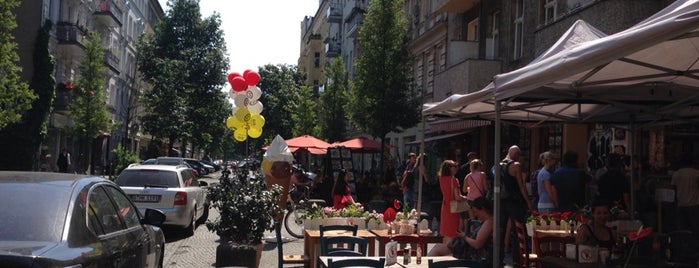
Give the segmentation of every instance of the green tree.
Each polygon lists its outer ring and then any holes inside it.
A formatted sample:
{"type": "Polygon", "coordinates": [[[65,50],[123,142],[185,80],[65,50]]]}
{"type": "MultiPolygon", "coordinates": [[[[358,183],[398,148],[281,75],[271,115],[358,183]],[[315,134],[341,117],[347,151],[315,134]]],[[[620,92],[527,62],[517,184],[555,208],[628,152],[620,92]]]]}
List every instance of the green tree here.
{"type": "Polygon", "coordinates": [[[263,104],[264,108],[261,114],[265,117],[266,122],[263,128],[263,132],[261,137],[257,139],[249,139],[250,146],[248,148],[255,150],[259,150],[263,145],[268,145],[277,134],[286,139],[293,137],[293,122],[292,115],[294,111],[294,103],[301,88],[303,75],[298,72],[297,66],[281,64],[276,65],[268,64],[258,69],[261,79],[258,85],[262,90],[263,94],[260,100],[263,104]]]}
{"type": "Polygon", "coordinates": [[[31,83],[31,88],[38,97],[33,103],[30,109],[26,111],[22,120],[4,128],[0,128],[0,148],[4,148],[13,154],[4,154],[0,155],[0,169],[5,170],[32,170],[34,157],[39,150],[39,147],[46,135],[48,117],[55,98],[55,79],[53,75],[54,65],[54,60],[49,51],[48,47],[52,25],[51,21],[47,20],[38,33],[34,49],[33,61],[34,65],[34,71],[31,83]]]}
{"type": "Polygon", "coordinates": [[[166,16],[157,24],[153,35],[143,35],[137,46],[139,50],[138,61],[139,70],[143,75],[144,79],[155,86],[143,99],[146,116],[142,117],[144,129],[153,135],[168,138],[169,148],[177,141],[182,142],[183,155],[190,140],[195,147],[210,148],[214,140],[222,139],[225,116],[231,112],[224,96],[219,90],[226,81],[226,71],[228,67],[225,44],[220,26],[220,16],[216,13],[210,17],[202,19],[198,0],[171,0],[167,3],[170,8],[166,16]]]}
{"type": "Polygon", "coordinates": [[[320,93],[319,100],[319,117],[321,132],[320,137],[324,138],[330,142],[341,141],[345,139],[345,125],[346,119],[344,107],[347,103],[347,98],[348,83],[346,77],[347,74],[344,65],[344,61],[340,56],[331,61],[330,65],[325,68],[325,71],[327,80],[324,92],[320,93]]]}
{"type": "Polygon", "coordinates": [[[306,86],[302,86],[297,94],[294,102],[295,108],[292,114],[293,128],[292,133],[294,137],[306,134],[317,136],[320,132],[320,126],[318,125],[317,114],[317,99],[313,97],[312,88],[306,86]]]}
{"type": "Polygon", "coordinates": [[[19,57],[17,53],[17,44],[11,31],[17,27],[13,9],[19,6],[20,1],[14,0],[0,1],[0,71],[0,89],[0,123],[0,130],[9,124],[20,120],[24,112],[30,108],[32,103],[37,97],[30,89],[28,84],[21,80],[20,73],[22,68],[18,66],[19,57]]]}
{"type": "MultiPolygon", "coordinates": [[[[370,2],[364,23],[359,32],[358,44],[361,53],[356,62],[356,69],[357,75],[351,88],[349,100],[346,110],[351,123],[361,130],[375,137],[381,137],[385,144],[385,136],[390,132],[415,126],[419,120],[420,113],[420,101],[410,73],[410,68],[412,61],[407,43],[408,39],[407,30],[408,22],[403,11],[404,1],[400,0],[375,0],[370,2]]],[[[380,164],[383,169],[383,157],[380,164]]]]}
{"type": "Polygon", "coordinates": [[[84,167],[86,171],[92,174],[94,165],[93,160],[93,144],[96,138],[100,136],[104,133],[109,133],[114,126],[110,123],[110,117],[106,105],[106,76],[105,78],[106,67],[103,61],[104,55],[99,34],[95,32],[90,32],[85,49],[85,54],[79,64],[79,76],[76,83],[77,89],[73,91],[73,98],[69,106],[73,123],[71,131],[80,138],[80,155],[86,155],[88,159],[79,159],[80,163],[80,167],[84,167]]]}

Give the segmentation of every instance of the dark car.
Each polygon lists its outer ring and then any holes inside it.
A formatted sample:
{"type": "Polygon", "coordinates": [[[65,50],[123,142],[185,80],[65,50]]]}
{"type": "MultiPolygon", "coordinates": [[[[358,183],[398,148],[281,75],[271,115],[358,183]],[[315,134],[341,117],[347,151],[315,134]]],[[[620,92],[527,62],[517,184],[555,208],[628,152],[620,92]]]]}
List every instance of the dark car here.
{"type": "Polygon", "coordinates": [[[103,178],[85,175],[53,173],[0,171],[0,233],[0,267],[162,267],[163,263],[165,239],[162,230],[158,227],[165,219],[165,215],[157,210],[149,209],[142,215],[120,188],[112,182],[103,178]]]}

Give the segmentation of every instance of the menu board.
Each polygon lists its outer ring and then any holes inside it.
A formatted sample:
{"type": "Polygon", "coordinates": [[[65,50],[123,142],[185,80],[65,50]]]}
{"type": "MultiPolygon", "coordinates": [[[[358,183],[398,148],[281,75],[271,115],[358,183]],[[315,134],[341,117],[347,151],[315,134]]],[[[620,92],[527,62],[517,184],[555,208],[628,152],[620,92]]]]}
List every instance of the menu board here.
{"type": "Polygon", "coordinates": [[[339,171],[342,169],[348,170],[352,170],[353,168],[352,155],[350,149],[343,147],[332,147],[327,149],[328,155],[330,159],[330,165],[333,172],[339,171]]]}

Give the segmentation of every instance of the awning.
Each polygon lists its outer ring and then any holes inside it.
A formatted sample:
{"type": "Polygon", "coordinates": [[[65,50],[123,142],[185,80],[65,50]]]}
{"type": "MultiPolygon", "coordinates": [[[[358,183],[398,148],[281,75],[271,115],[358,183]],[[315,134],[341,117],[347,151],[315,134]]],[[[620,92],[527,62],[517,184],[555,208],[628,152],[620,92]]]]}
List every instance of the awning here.
{"type": "MultiPolygon", "coordinates": [[[[470,130],[454,133],[445,134],[431,137],[424,139],[425,143],[431,142],[433,141],[440,140],[457,136],[461,135],[466,134],[473,131],[473,129],[470,130]]],[[[421,140],[417,140],[415,141],[409,142],[404,145],[415,145],[419,144],[423,141],[421,140]]]]}

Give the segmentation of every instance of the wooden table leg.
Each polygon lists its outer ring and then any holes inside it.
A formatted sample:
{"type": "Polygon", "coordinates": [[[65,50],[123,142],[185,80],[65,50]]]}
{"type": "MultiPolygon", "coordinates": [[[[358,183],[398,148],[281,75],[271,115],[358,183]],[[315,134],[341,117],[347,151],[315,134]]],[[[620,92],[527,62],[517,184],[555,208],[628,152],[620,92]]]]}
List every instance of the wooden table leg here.
{"type": "Polygon", "coordinates": [[[368,239],[368,249],[367,247],[368,252],[368,256],[375,256],[375,238],[372,237],[368,239]]]}

